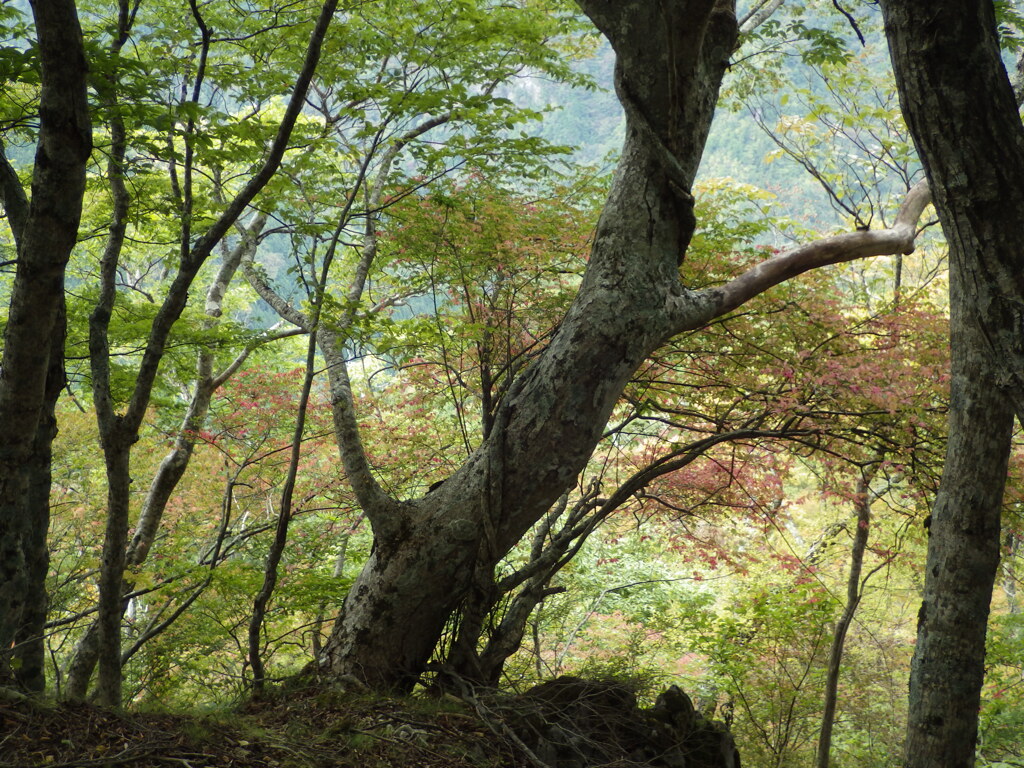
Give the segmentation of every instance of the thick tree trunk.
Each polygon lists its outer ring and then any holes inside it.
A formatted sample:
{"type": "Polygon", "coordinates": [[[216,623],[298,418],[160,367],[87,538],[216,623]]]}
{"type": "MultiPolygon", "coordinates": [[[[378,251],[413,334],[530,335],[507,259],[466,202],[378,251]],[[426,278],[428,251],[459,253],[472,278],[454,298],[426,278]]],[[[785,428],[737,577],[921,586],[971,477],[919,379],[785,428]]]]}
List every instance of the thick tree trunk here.
{"type": "Polygon", "coordinates": [[[18,683],[27,690],[42,691],[45,687],[45,648],[44,633],[48,604],[45,584],[49,563],[49,555],[47,539],[50,501],[52,442],[57,433],[56,404],[66,383],[63,349],[66,330],[66,315],[62,298],[51,342],[51,352],[46,384],[44,406],[41,413],[31,456],[23,468],[27,476],[28,491],[25,498],[25,520],[30,522],[24,546],[29,586],[27,593],[36,597],[26,605],[16,643],[14,657],[16,661],[15,677],[18,683]]]}
{"type": "Polygon", "coordinates": [[[402,542],[384,543],[380,539],[350,592],[343,610],[331,633],[322,660],[327,675],[334,677],[354,676],[372,687],[380,689],[411,690],[442,633],[446,621],[466,589],[473,569],[474,539],[478,531],[467,520],[447,519],[435,512],[427,518],[439,521],[436,530],[423,525],[402,542]]]}
{"type": "MultiPolygon", "coordinates": [[[[678,314],[665,310],[669,304],[692,318],[707,316],[708,307],[679,286],[678,267],[694,229],[690,186],[707,136],[722,74],[735,41],[736,25],[731,3],[583,3],[618,51],[617,88],[627,110],[627,139],[608,203],[600,221],[588,269],[579,294],[544,354],[515,382],[499,407],[489,437],[446,483],[420,500],[403,504],[365,503],[377,546],[349,594],[320,661],[331,676],[353,675],[375,687],[407,689],[414,683],[436,645],[448,617],[465,594],[482,559],[497,562],[574,482],[590,455],[627,380],[646,357],[677,329],[678,314]]],[[[346,469],[359,494],[358,478],[366,472],[346,457],[346,469]]],[[[355,431],[351,415],[339,432],[355,431]]]]}
{"type": "Polygon", "coordinates": [[[1004,393],[1013,398],[1018,414],[1024,414],[1024,322],[1024,191],[1020,183],[1024,169],[1024,131],[1008,76],[1002,63],[992,2],[963,4],[954,0],[886,0],[883,4],[891,54],[899,88],[902,109],[929,178],[934,202],[949,244],[951,260],[965,278],[962,287],[966,304],[984,332],[982,343],[989,347],[1004,370],[1004,393]]]}
{"type": "Polygon", "coordinates": [[[1001,57],[992,2],[964,3],[953,0],[883,0],[886,28],[904,115],[923,161],[950,250],[953,381],[949,444],[941,487],[933,512],[924,598],[913,665],[906,756],[906,766],[973,766],[980,693],[984,669],[986,622],[999,553],[999,521],[1013,413],[1024,414],[1024,194],[1024,129],[1001,57]]]}
{"type": "MultiPolygon", "coordinates": [[[[3,359],[0,368],[0,454],[0,684],[22,676],[13,674],[11,644],[35,636],[45,601],[40,574],[45,575],[45,542],[49,505],[40,502],[40,484],[48,485],[47,472],[36,471],[39,461],[45,461],[53,434],[51,412],[62,354],[63,281],[66,264],[76,239],[85,181],[85,167],[92,145],[86,98],[86,70],[83,41],[74,3],[67,0],[33,4],[42,73],[39,134],[31,200],[25,207],[25,197],[5,174],[3,196],[5,210],[18,212],[10,218],[17,244],[18,260],[4,337],[3,359]]],[[[13,655],[30,666],[22,680],[32,688],[41,687],[38,645],[13,655]]]]}
{"type": "Polygon", "coordinates": [[[346,472],[373,529],[377,546],[352,588],[318,662],[323,674],[337,677],[354,676],[377,688],[409,689],[428,660],[451,613],[473,587],[473,574],[486,574],[572,484],[590,456],[625,385],[644,358],[674,334],[700,327],[777,283],[819,266],[873,255],[911,252],[917,219],[928,199],[927,187],[913,189],[891,230],[851,233],[804,246],[760,264],[721,287],[695,292],[680,283],[678,269],[695,226],[690,189],[708,134],[722,76],[738,32],[731,0],[588,0],[579,4],[613,45],[617,55],[616,88],[627,115],[625,145],[578,294],[546,350],[510,386],[496,410],[487,438],[445,483],[421,499],[402,503],[389,499],[379,487],[362,452],[343,357],[324,352],[329,370],[338,372],[331,384],[336,432],[346,472]]]}
{"type": "Polygon", "coordinates": [[[919,616],[917,644],[911,671],[908,727],[905,765],[909,768],[924,768],[939,765],[957,768],[974,765],[981,688],[984,675],[985,641],[990,599],[999,561],[1000,517],[1013,419],[1012,405],[999,386],[1000,374],[978,329],[964,316],[961,296],[953,306],[953,370],[949,443],[941,485],[932,513],[923,602],[919,616]]]}

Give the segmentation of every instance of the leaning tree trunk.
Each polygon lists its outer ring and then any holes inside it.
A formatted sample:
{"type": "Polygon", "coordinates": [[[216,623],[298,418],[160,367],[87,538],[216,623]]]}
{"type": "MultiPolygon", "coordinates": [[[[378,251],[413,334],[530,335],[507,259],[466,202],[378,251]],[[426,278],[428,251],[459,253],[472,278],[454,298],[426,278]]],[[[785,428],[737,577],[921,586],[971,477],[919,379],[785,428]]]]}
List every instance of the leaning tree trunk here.
{"type": "MultiPolygon", "coordinates": [[[[16,238],[18,259],[9,308],[0,373],[0,541],[0,685],[14,678],[10,648],[39,624],[39,606],[46,605],[38,549],[46,543],[47,507],[31,504],[39,495],[38,483],[46,480],[30,468],[48,453],[53,431],[48,417],[63,343],[62,325],[64,272],[77,235],[85,183],[85,168],[92,146],[86,94],[86,68],[83,41],[74,3],[70,0],[33,3],[41,71],[39,130],[30,203],[4,159],[0,169],[4,207],[16,238]]],[[[33,689],[41,686],[41,668],[25,680],[33,689]]],[[[30,651],[30,663],[35,666],[37,653],[30,651]]]]}
{"type": "Polygon", "coordinates": [[[317,663],[322,674],[335,678],[352,676],[375,688],[407,690],[414,684],[441,636],[446,620],[469,592],[475,574],[486,574],[572,484],[590,456],[627,381],[646,357],[674,334],[700,327],[770,287],[814,267],[875,255],[912,252],[916,222],[928,198],[927,187],[917,187],[908,196],[891,230],[859,232],[824,239],[763,262],[722,286],[694,292],[680,283],[678,269],[695,226],[690,189],[709,130],[720,84],[738,33],[732,0],[588,0],[580,4],[617,51],[616,89],[627,116],[625,145],[578,294],[544,352],[507,389],[486,439],[447,481],[421,499],[401,502],[389,498],[376,483],[362,450],[342,355],[325,356],[330,371],[335,428],[347,476],[373,529],[376,546],[353,586],[317,663]]]}
{"type": "Polygon", "coordinates": [[[1013,413],[1024,414],[1024,150],[1024,132],[1009,79],[1001,60],[993,2],[963,3],[956,0],[883,0],[886,28],[904,114],[925,167],[950,251],[953,380],[949,446],[940,491],[933,511],[924,597],[913,664],[906,756],[906,766],[973,766],[984,661],[986,623],[999,554],[999,521],[1013,413]]]}
{"type": "Polygon", "coordinates": [[[599,224],[588,269],[579,294],[543,355],[514,383],[498,409],[490,435],[463,466],[439,488],[416,501],[390,504],[358,484],[366,469],[343,450],[347,472],[362,500],[375,534],[375,549],[351,590],[322,655],[321,664],[333,676],[354,675],[374,687],[408,689],[414,683],[437,642],[446,621],[478,572],[477,553],[494,562],[510,549],[574,481],[590,455],[625,384],[647,355],[676,330],[680,315],[701,316],[708,308],[679,286],[678,267],[694,228],[690,187],[708,133],[721,78],[737,32],[731,3],[590,2],[581,4],[617,49],[617,89],[627,111],[627,138],[610,197],[599,224]]]}

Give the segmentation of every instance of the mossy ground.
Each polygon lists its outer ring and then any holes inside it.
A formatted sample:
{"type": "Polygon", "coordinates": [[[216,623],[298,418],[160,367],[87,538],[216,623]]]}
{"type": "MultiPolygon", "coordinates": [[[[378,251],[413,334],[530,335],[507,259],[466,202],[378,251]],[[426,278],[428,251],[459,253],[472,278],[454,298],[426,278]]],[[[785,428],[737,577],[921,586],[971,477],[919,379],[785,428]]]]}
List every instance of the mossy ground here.
{"type": "Polygon", "coordinates": [[[0,768],[261,768],[374,768],[415,766],[419,768],[519,768],[530,764],[508,740],[498,735],[466,705],[453,699],[387,698],[318,689],[276,693],[265,700],[248,703],[232,710],[206,714],[115,712],[84,704],[51,704],[27,701],[0,701],[0,768]]]}

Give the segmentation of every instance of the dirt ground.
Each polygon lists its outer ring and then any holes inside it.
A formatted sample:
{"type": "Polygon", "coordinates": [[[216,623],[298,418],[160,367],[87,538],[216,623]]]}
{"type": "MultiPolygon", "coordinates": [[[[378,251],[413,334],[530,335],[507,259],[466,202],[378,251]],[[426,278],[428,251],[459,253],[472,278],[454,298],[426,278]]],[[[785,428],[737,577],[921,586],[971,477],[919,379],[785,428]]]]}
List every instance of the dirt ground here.
{"type": "Polygon", "coordinates": [[[374,768],[415,766],[419,768],[518,768],[530,765],[509,738],[484,721],[465,704],[455,699],[388,699],[328,691],[279,692],[267,701],[250,703],[236,710],[194,715],[159,713],[118,713],[85,704],[43,704],[26,701],[0,701],[0,768],[374,768]]]}

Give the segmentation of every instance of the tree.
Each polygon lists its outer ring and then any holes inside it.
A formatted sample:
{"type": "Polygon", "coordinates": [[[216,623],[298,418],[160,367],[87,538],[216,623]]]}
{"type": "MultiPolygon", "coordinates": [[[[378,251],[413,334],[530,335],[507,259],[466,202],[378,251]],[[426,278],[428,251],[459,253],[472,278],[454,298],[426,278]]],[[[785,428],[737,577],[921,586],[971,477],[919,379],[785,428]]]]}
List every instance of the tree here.
{"type": "Polygon", "coordinates": [[[56,432],[54,406],[64,384],[63,346],[65,333],[64,272],[77,235],[85,182],[85,170],[91,149],[91,130],[86,97],[86,67],[83,38],[73,0],[33,3],[40,72],[39,120],[31,199],[0,145],[0,197],[16,242],[17,260],[0,372],[0,421],[5,425],[0,442],[0,654],[0,684],[16,680],[33,691],[43,689],[43,628],[46,600],[44,585],[47,568],[46,534],[49,516],[50,447],[56,432]]]}
{"type": "MultiPolygon", "coordinates": [[[[500,563],[481,563],[468,596],[461,602],[430,665],[445,682],[455,678],[488,685],[498,684],[506,658],[519,648],[532,609],[561,590],[551,583],[591,536],[608,525],[614,531],[636,517],[658,531],[658,519],[668,518],[688,527],[698,515],[736,525],[753,513],[743,501],[767,493],[766,507],[782,498],[770,479],[783,475],[795,452],[814,452],[822,465],[872,464],[875,451],[887,453],[892,463],[920,467],[928,447],[922,418],[941,397],[943,376],[921,375],[928,364],[943,372],[947,360],[928,353],[944,344],[946,318],[928,311],[913,288],[904,304],[893,307],[876,294],[878,314],[860,307],[848,287],[850,269],[816,273],[776,288],[755,305],[667,342],[634,374],[574,492],[562,496],[522,544],[500,563]],[[909,429],[911,413],[919,422],[909,429]]],[[[508,373],[522,368],[552,330],[569,286],[558,284],[558,270],[573,269],[573,262],[559,257],[573,230],[566,220],[554,234],[544,228],[546,203],[505,198],[476,183],[425,198],[411,213],[406,204],[392,213],[403,224],[387,241],[405,255],[403,266],[412,267],[417,257],[429,263],[436,305],[433,317],[415,317],[395,323],[410,329],[396,338],[394,354],[408,365],[401,387],[413,387],[433,418],[417,424],[408,442],[420,442],[451,413],[462,438],[449,437],[441,465],[423,457],[421,487],[452,469],[456,445],[472,446],[491,425],[490,403],[499,402],[508,373]],[[481,425],[473,426],[479,403],[481,425]]],[[[698,186],[697,215],[703,226],[689,248],[684,271],[693,289],[725,282],[742,266],[762,262],[767,249],[750,244],[770,228],[750,186],[712,180],[698,186]]],[[[730,551],[710,547],[706,558],[732,563],[730,551]]]]}
{"type": "Polygon", "coordinates": [[[941,485],[932,516],[924,598],[911,677],[906,765],[972,766],[974,760],[988,612],[1000,551],[1000,518],[1014,413],[1024,417],[1024,327],[1021,322],[1024,266],[1024,194],[1019,183],[1024,171],[1024,133],[1014,95],[1001,58],[995,3],[962,4],[948,1],[883,1],[882,6],[904,115],[926,170],[950,251],[952,390],[949,445],[941,485]]]}
{"type": "Polygon", "coordinates": [[[349,594],[318,663],[326,676],[354,676],[377,688],[411,689],[448,620],[483,564],[496,562],[549,510],[582,470],[627,382],[648,355],[677,333],[700,327],[774,285],[814,267],[860,257],[912,250],[917,218],[927,201],[927,190],[914,190],[891,229],[839,235],[767,260],[723,285],[695,291],[680,282],[679,267],[695,228],[691,188],[711,122],[721,80],[736,43],[738,29],[732,2],[632,2],[581,2],[581,6],[616,50],[616,87],[628,120],[625,144],[578,294],[545,349],[513,380],[496,408],[490,432],[453,476],[421,498],[403,501],[389,497],[375,480],[360,445],[350,391],[338,390],[341,452],[349,478],[373,528],[376,546],[349,594]]]}
{"type": "MultiPolygon", "coordinates": [[[[151,399],[171,332],[185,308],[191,286],[208,258],[280,167],[305,101],[337,3],[327,0],[316,12],[314,25],[287,102],[257,161],[243,174],[229,197],[203,201],[194,183],[198,174],[196,148],[204,145],[199,117],[205,106],[201,100],[213,38],[212,30],[197,3],[190,4],[192,20],[199,34],[201,51],[190,94],[179,106],[185,115],[178,137],[173,129],[168,140],[168,157],[161,157],[170,175],[173,200],[180,215],[178,262],[152,319],[129,393],[120,393],[112,381],[110,324],[114,313],[133,202],[128,189],[131,166],[139,158],[131,156],[122,73],[126,63],[119,57],[136,21],[139,5],[122,0],[110,49],[101,101],[109,132],[110,146],[107,173],[112,209],[99,270],[99,292],[89,320],[89,346],[91,385],[108,480],[107,514],[103,561],[99,579],[99,607],[97,619],[98,694],[100,702],[113,706],[121,704],[121,623],[129,521],[131,452],[151,399]],[[180,184],[176,139],[184,145],[181,155],[180,184]],[[203,233],[194,238],[193,226],[203,233]]],[[[86,664],[78,678],[87,684],[92,666],[86,664]]],[[[81,696],[84,686],[77,683],[72,692],[81,696]]],[[[141,126],[133,126],[136,135],[146,135],[141,126]]]]}
{"type": "MultiPolygon", "coordinates": [[[[550,8],[532,3],[438,3],[444,24],[417,16],[419,4],[380,3],[395,28],[345,24],[328,75],[310,84],[318,38],[311,47],[282,122],[237,120],[231,98],[213,105],[202,85],[215,69],[229,86],[238,77],[238,56],[210,56],[211,46],[254,42],[245,54],[264,65],[273,51],[285,51],[298,66],[282,25],[259,29],[276,43],[245,34],[214,37],[211,21],[231,27],[235,14],[192,2],[185,23],[200,39],[196,59],[182,58],[184,90],[164,104],[134,103],[126,94],[151,92],[150,68],[129,66],[123,52],[139,6],[121,1],[104,56],[97,55],[99,100],[109,133],[107,238],[90,325],[91,383],[110,484],[99,624],[101,699],[116,704],[120,695],[120,628],[129,504],[129,458],[190,288],[208,258],[250,203],[268,208],[288,235],[316,231],[295,264],[315,312],[282,307],[282,314],[316,337],[329,371],[335,428],[347,476],[374,532],[375,545],[317,661],[325,676],[358,676],[373,687],[408,689],[415,683],[451,615],[467,600],[478,574],[486,574],[576,483],[628,383],[647,358],[673,337],[729,313],[766,289],[814,267],[867,256],[910,252],[927,190],[914,189],[890,228],[835,236],[761,261],[713,286],[693,284],[679,270],[696,226],[691,188],[710,127],[721,80],[740,31],[731,1],[611,2],[595,0],[582,6],[617,51],[617,90],[628,116],[625,148],[579,289],[554,332],[505,378],[490,405],[485,428],[463,464],[440,486],[412,500],[384,491],[363,449],[346,363],[347,346],[373,336],[374,315],[396,295],[371,301],[366,280],[378,252],[378,229],[393,190],[408,195],[420,181],[402,177],[403,163],[412,157],[434,176],[472,155],[492,169],[540,145],[508,133],[524,115],[495,91],[530,65],[565,76],[549,43],[574,25],[562,4],[554,3],[554,27],[540,26],[550,8]],[[167,233],[178,256],[147,317],[146,342],[122,363],[111,329],[128,302],[119,291],[128,223],[161,207],[134,205],[126,195],[126,179],[138,183],[154,169],[165,176],[165,199],[176,212],[167,233]],[[361,238],[342,260],[351,270],[342,297],[320,297],[322,255],[345,241],[357,225],[361,238]],[[255,198],[279,166],[300,112],[311,119],[307,147],[266,201],[255,198]],[[520,36],[529,50],[488,50],[488,44],[520,36]],[[304,221],[297,209],[325,194],[334,196],[304,221]],[[400,55],[379,45],[381,37],[415,42],[400,55]],[[476,145],[461,130],[468,124],[488,129],[476,145]],[[442,44],[467,53],[455,70],[442,44]],[[126,122],[137,106],[144,115],[134,135],[126,122]],[[333,164],[319,163],[313,148],[330,150],[333,164]],[[428,72],[439,87],[416,90],[428,72]],[[200,149],[213,152],[207,165],[198,160],[200,149]],[[117,372],[129,381],[119,390],[117,372]]],[[[259,108],[279,97],[281,85],[273,68],[259,67],[250,96],[259,108]]],[[[179,30],[182,19],[161,14],[146,31],[179,30]]],[[[259,290],[266,277],[250,264],[249,279],[259,290]]],[[[308,21],[312,6],[285,4],[308,21]]],[[[332,13],[330,2],[321,11],[318,36],[332,13]]],[[[358,3],[346,20],[364,11],[358,3]]]]}

